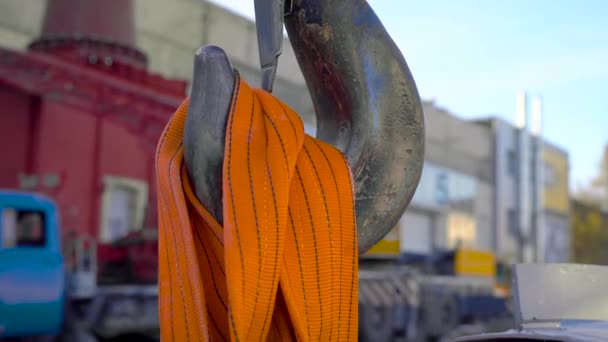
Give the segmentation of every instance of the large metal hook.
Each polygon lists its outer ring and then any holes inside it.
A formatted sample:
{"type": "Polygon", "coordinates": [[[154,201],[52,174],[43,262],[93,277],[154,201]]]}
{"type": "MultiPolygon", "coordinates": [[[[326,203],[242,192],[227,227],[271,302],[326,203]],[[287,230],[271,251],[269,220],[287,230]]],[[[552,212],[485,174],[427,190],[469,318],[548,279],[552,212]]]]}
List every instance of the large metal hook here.
{"type": "MultiPolygon", "coordinates": [[[[424,151],[424,121],[420,99],[412,76],[403,57],[378,18],[365,0],[296,0],[288,3],[290,12],[285,21],[290,40],[310,91],[317,117],[317,136],[344,152],[351,166],[355,181],[359,252],[364,253],[387,234],[397,223],[411,200],[421,176],[424,151]]],[[[222,169],[226,121],[235,80],[235,73],[224,51],[216,46],[205,46],[198,50],[195,57],[193,84],[184,135],[185,163],[197,196],[221,224],[222,218],[222,169]]],[[[260,57],[263,70],[263,88],[271,91],[281,46],[277,39],[282,39],[282,12],[284,13],[285,0],[257,0],[268,3],[270,15],[260,15],[262,6],[256,3],[260,57]],[[270,27],[267,33],[260,31],[260,24],[270,27]]]]}

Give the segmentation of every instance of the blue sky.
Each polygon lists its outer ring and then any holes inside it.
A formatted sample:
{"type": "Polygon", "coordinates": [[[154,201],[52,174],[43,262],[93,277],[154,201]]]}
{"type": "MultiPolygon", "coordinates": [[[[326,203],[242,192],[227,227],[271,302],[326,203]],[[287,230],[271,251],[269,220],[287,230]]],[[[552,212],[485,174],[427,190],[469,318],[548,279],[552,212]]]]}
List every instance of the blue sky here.
{"type": "MultiPolygon", "coordinates": [[[[531,95],[540,95],[543,99],[543,136],[570,152],[571,174],[571,187],[587,182],[596,173],[603,145],[608,142],[608,1],[596,0],[575,1],[527,0],[492,1],[473,0],[461,1],[441,1],[371,0],[370,3],[402,51],[415,78],[422,98],[435,100],[437,104],[464,118],[472,118],[496,115],[514,122],[515,95],[518,90],[526,90],[531,95]]],[[[253,19],[253,0],[215,0],[215,2],[253,19]]]]}

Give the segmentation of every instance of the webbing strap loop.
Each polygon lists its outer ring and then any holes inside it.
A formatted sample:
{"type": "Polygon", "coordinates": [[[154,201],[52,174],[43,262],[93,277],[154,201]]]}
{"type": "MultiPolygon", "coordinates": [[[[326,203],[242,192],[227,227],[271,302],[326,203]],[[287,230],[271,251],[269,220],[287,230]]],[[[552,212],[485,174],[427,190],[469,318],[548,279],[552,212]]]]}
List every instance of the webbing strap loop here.
{"type": "Polygon", "coordinates": [[[210,340],[255,341],[268,340],[285,341],[294,340],[311,341],[356,340],[358,326],[357,289],[358,259],[352,176],[346,159],[336,148],[305,135],[302,122],[296,113],[264,90],[252,90],[243,80],[237,80],[227,126],[223,172],[223,228],[198,201],[190,185],[184,165],[182,140],[188,100],[183,103],[170,120],[159,142],[157,160],[159,231],[159,304],[162,341],[205,341],[210,340]]]}

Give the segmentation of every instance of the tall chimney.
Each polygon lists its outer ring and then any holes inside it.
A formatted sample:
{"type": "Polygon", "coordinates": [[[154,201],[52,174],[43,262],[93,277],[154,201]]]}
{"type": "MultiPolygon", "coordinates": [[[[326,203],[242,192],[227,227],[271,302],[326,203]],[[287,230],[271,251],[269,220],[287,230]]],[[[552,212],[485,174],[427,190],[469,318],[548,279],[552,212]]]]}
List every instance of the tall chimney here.
{"type": "Polygon", "coordinates": [[[93,54],[97,60],[117,60],[142,66],[147,65],[146,56],[135,47],[134,5],[132,0],[48,0],[40,37],[30,45],[30,49],[65,56],[71,53],[73,57],[86,55],[90,58],[93,54]]]}
{"type": "Polygon", "coordinates": [[[523,91],[518,91],[516,97],[516,124],[517,128],[523,129],[527,129],[527,124],[528,126],[527,119],[527,94],[523,91]]]}
{"type": "Polygon", "coordinates": [[[542,131],[542,100],[540,96],[535,96],[532,100],[532,121],[531,130],[533,135],[537,136],[541,135],[542,131]]]}

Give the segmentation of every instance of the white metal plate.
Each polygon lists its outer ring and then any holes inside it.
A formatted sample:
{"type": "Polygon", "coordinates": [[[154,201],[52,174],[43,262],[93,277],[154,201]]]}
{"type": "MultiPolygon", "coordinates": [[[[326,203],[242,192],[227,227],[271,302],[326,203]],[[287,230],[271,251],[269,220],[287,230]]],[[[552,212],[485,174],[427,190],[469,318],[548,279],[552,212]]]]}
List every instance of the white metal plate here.
{"type": "Polygon", "coordinates": [[[514,290],[516,306],[516,319],[521,325],[543,323],[558,323],[565,320],[575,320],[608,321],[608,267],[571,264],[515,264],[514,290]]]}

